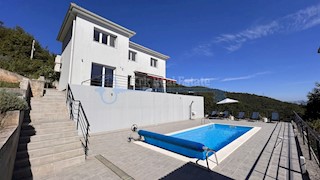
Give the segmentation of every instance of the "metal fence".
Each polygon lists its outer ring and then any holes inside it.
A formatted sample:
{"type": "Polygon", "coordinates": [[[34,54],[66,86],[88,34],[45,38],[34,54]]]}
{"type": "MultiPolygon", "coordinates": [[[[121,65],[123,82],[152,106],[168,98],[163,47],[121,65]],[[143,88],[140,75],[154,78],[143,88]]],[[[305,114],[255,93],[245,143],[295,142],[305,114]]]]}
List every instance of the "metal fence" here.
{"type": "Polygon", "coordinates": [[[319,134],[312,129],[296,112],[294,112],[295,118],[294,116],[294,121],[296,125],[301,137],[302,137],[304,146],[306,143],[308,147],[309,157],[310,161],[313,158],[320,167],[319,158],[320,160],[320,138],[319,134]]]}

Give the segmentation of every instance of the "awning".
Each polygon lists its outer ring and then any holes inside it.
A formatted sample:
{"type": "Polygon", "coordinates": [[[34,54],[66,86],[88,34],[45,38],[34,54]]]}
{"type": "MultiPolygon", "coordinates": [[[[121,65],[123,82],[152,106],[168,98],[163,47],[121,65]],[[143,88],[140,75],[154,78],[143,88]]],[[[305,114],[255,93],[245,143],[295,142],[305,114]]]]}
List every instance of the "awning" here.
{"type": "Polygon", "coordinates": [[[159,80],[164,80],[169,81],[176,82],[176,80],[168,78],[164,78],[164,77],[148,73],[140,72],[141,71],[136,71],[134,72],[151,78],[159,80]]]}

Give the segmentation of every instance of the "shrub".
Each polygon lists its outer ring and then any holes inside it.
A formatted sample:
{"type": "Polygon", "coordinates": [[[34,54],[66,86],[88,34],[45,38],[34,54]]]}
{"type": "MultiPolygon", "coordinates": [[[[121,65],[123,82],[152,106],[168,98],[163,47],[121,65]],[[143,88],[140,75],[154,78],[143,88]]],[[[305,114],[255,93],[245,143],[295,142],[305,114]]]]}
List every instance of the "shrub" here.
{"type": "Polygon", "coordinates": [[[11,88],[19,88],[19,83],[12,83],[8,82],[0,81],[0,87],[11,88]]]}
{"type": "Polygon", "coordinates": [[[24,110],[28,108],[27,102],[24,99],[20,98],[16,95],[12,93],[3,91],[0,91],[0,113],[3,113],[8,111],[17,110],[24,110]]]}

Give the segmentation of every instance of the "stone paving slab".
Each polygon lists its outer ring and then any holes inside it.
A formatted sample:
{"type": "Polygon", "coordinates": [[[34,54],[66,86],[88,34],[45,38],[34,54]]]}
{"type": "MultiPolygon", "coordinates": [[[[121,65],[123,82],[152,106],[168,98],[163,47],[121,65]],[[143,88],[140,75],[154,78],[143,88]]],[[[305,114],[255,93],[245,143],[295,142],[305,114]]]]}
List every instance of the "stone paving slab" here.
{"type": "MultiPolygon", "coordinates": [[[[247,141],[238,148],[210,172],[192,163],[187,163],[143,147],[133,143],[128,143],[127,138],[131,133],[130,129],[112,132],[96,134],[91,136],[89,140],[89,157],[86,163],[78,166],[67,168],[59,173],[50,176],[46,179],[77,179],[78,176],[82,179],[121,179],[100,162],[93,158],[96,155],[100,154],[109,161],[135,179],[177,179],[178,176],[184,179],[245,179],[253,166],[255,169],[249,179],[261,179],[267,170],[266,179],[274,179],[275,170],[279,159],[279,146],[274,150],[274,154],[267,169],[266,165],[270,158],[274,143],[278,142],[277,138],[278,134],[271,137],[259,160],[262,162],[254,166],[259,156],[273,131],[278,133],[279,131],[285,129],[274,123],[252,122],[245,121],[211,120],[213,122],[223,124],[253,126],[262,127],[259,131],[247,141]],[[260,168],[262,172],[257,171],[260,168]]],[[[140,127],[140,128],[164,134],[196,126],[201,125],[201,120],[189,120],[146,127],[140,127]]],[[[278,179],[286,179],[286,172],[279,168],[278,179]]],[[[286,161],[285,155],[280,161],[286,161]]],[[[286,153],[285,148],[282,153],[286,153]]],[[[294,145],[291,144],[293,150],[294,145]]],[[[298,175],[296,179],[300,178],[298,175]]],[[[294,152],[292,155],[296,155],[294,152]]]]}

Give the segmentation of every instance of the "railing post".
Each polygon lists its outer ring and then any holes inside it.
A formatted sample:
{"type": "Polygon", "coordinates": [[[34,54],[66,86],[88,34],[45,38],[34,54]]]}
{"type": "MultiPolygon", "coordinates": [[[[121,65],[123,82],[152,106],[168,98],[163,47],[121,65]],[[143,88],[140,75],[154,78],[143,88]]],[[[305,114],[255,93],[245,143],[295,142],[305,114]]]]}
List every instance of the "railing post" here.
{"type": "MultiPolygon", "coordinates": [[[[318,161],[319,159],[320,161],[320,144],[318,140],[316,140],[317,146],[318,161]]],[[[320,164],[319,163],[319,165],[320,165],[320,164]]]]}
{"type": "Polygon", "coordinates": [[[87,126],[86,131],[86,138],[85,142],[86,140],[85,145],[85,153],[87,157],[88,145],[88,136],[89,126],[87,126]]]}
{"type": "Polygon", "coordinates": [[[308,128],[306,128],[307,138],[307,142],[309,154],[309,159],[311,160],[312,159],[311,156],[311,152],[310,141],[308,128]]]}
{"type": "Polygon", "coordinates": [[[78,131],[79,118],[80,110],[81,102],[79,100],[78,104],[78,108],[77,121],[77,129],[78,131]]]}
{"type": "Polygon", "coordinates": [[[303,126],[301,124],[302,128],[301,126],[302,131],[301,136],[302,134],[303,144],[304,146],[305,144],[305,131],[303,126]]]}

